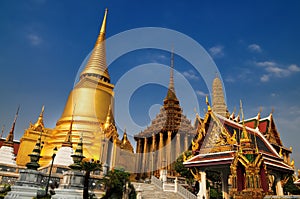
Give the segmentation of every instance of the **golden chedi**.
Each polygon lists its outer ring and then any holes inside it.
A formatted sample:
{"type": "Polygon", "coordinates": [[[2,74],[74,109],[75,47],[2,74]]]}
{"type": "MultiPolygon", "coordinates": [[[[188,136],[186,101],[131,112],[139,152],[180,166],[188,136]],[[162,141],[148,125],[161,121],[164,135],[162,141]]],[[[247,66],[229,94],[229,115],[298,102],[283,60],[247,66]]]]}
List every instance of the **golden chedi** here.
{"type": "Polygon", "coordinates": [[[84,156],[88,158],[100,159],[101,137],[102,133],[101,124],[105,123],[107,114],[110,106],[112,105],[113,99],[113,90],[114,86],[110,83],[110,76],[109,76],[106,64],[105,43],[106,20],[107,12],[106,9],[100,32],[93,50],[83,71],[81,72],[79,81],[69,95],[65,108],[52,133],[52,139],[45,141],[45,146],[41,154],[43,157],[40,162],[42,166],[48,163],[52,154],[52,150],[55,146],[60,147],[64,141],[72,120],[72,114],[73,118],[72,141],[78,143],[80,135],[83,132],[83,146],[84,156]]]}
{"type": "MultiPolygon", "coordinates": [[[[108,72],[106,63],[105,40],[107,10],[106,8],[100,32],[94,47],[84,68],[80,75],[80,78],[69,95],[63,112],[60,119],[56,122],[56,127],[49,132],[49,129],[45,130],[44,126],[39,130],[43,131],[43,138],[44,146],[41,155],[42,157],[40,161],[41,166],[49,165],[54,147],[60,148],[65,140],[67,133],[69,130],[73,115],[72,140],[73,147],[74,149],[79,141],[81,133],[83,134],[83,148],[84,156],[88,158],[101,159],[101,155],[103,151],[101,146],[105,136],[102,130],[109,111],[109,107],[111,107],[113,113],[113,91],[114,85],[110,83],[110,77],[108,72]]],[[[25,165],[27,161],[25,162],[21,160],[29,154],[32,150],[29,146],[26,150],[25,143],[20,146],[22,151],[19,158],[17,158],[18,165],[25,165]]],[[[37,135],[38,135],[36,131],[35,136],[31,136],[33,126],[31,126],[27,133],[26,132],[20,141],[30,139],[26,144],[27,145],[31,146],[29,142],[31,140],[34,145],[37,135]]],[[[114,138],[118,137],[117,132],[114,130],[114,138]]],[[[111,138],[105,137],[108,141],[111,138]]]]}

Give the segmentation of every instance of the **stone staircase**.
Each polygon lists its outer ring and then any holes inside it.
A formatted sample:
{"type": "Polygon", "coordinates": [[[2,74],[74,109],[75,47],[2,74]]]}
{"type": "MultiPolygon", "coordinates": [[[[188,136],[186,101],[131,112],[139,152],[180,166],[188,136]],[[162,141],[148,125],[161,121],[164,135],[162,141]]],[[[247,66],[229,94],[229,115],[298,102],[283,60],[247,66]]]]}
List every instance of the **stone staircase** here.
{"type": "Polygon", "coordinates": [[[178,194],[177,193],[164,191],[159,188],[153,184],[143,183],[132,183],[137,191],[138,187],[143,190],[142,195],[142,199],[184,199],[183,197],[178,194]]]}

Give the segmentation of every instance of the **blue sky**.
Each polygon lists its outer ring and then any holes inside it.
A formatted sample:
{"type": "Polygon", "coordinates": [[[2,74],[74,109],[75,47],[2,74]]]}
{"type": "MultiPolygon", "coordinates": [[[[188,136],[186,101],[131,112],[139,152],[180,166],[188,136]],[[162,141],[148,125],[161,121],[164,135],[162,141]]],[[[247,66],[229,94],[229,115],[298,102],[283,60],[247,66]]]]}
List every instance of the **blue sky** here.
{"type": "MultiPolygon", "coordinates": [[[[300,14],[300,1],[170,1],[140,1],[136,0],[128,1],[69,1],[29,0],[16,3],[8,0],[1,0],[0,5],[0,64],[1,68],[0,79],[0,125],[5,125],[5,137],[10,129],[17,106],[22,105],[16,128],[16,139],[20,138],[30,121],[35,122],[42,106],[45,105],[45,123],[47,127],[53,127],[62,112],[69,93],[73,86],[75,77],[82,62],[92,48],[96,39],[105,7],[109,9],[107,29],[107,37],[111,36],[130,29],[144,27],[161,27],[178,31],[196,40],[210,54],[217,66],[224,81],[227,99],[227,104],[230,111],[239,106],[239,99],[243,100],[245,117],[254,117],[262,106],[262,116],[268,116],[274,106],[275,120],[283,142],[288,147],[293,145],[293,156],[296,160],[296,166],[300,168],[300,147],[297,142],[300,138],[299,130],[300,118],[300,90],[299,86],[300,78],[300,28],[299,24],[300,14]]],[[[166,93],[166,88],[158,85],[147,85],[138,89],[130,100],[130,113],[134,121],[141,125],[147,125],[156,113],[166,93]]],[[[124,73],[138,65],[152,62],[169,65],[169,52],[151,49],[132,52],[125,55],[115,61],[109,69],[112,81],[115,85],[124,73]]],[[[204,100],[208,90],[203,80],[186,60],[179,56],[175,56],[175,69],[189,81],[197,95],[197,100],[199,104],[198,112],[203,116],[204,100]]],[[[193,122],[194,118],[193,107],[182,101],[184,112],[193,122]]],[[[176,90],[180,99],[185,95],[180,90],[176,90]]],[[[175,81],[175,88],[181,87],[175,81]]]]}

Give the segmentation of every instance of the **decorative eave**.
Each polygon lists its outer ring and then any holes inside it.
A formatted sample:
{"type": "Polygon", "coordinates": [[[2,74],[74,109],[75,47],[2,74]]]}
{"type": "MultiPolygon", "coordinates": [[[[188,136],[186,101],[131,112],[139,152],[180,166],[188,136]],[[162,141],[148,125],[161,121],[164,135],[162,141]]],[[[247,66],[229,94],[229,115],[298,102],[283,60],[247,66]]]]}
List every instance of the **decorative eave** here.
{"type": "Polygon", "coordinates": [[[235,151],[226,151],[224,152],[209,153],[203,154],[199,154],[191,158],[182,164],[186,165],[184,166],[187,167],[206,167],[211,166],[231,164],[234,158],[235,151]]]}

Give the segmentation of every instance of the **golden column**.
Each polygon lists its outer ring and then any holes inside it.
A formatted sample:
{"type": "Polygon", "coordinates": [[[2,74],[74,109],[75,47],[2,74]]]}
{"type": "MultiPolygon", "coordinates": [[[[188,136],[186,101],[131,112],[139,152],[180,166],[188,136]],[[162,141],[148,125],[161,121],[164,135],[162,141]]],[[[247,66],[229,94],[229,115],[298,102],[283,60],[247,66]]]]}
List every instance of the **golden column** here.
{"type": "Polygon", "coordinates": [[[185,134],[184,141],[184,151],[187,151],[188,149],[188,136],[189,135],[185,134]]]}
{"type": "Polygon", "coordinates": [[[180,135],[179,131],[176,135],[176,149],[175,158],[176,158],[180,155],[181,151],[180,152],[181,148],[180,135]]]}
{"type": "Polygon", "coordinates": [[[170,173],[171,169],[171,140],[172,132],[170,131],[168,131],[168,136],[166,144],[167,153],[166,151],[167,161],[167,169],[170,173]]]}
{"type": "Polygon", "coordinates": [[[141,151],[142,153],[141,138],[140,138],[138,139],[137,140],[137,146],[136,148],[137,156],[135,156],[136,158],[136,169],[137,173],[141,173],[142,163],[142,155],[141,151]]]}
{"type": "Polygon", "coordinates": [[[156,149],[156,138],[155,134],[152,135],[152,139],[151,154],[151,172],[154,173],[154,162],[156,158],[155,158],[156,156],[155,155],[156,151],[155,153],[156,149]]]}
{"type": "Polygon", "coordinates": [[[163,163],[164,159],[163,146],[163,133],[159,133],[159,148],[158,146],[159,154],[159,159],[157,167],[158,165],[158,168],[160,168],[164,166],[163,163]]]}
{"type": "Polygon", "coordinates": [[[148,151],[147,137],[144,138],[144,142],[143,157],[143,164],[142,162],[143,167],[142,171],[145,173],[146,173],[147,167],[147,158],[148,160],[147,155],[148,157],[147,149],[148,151]]]}

